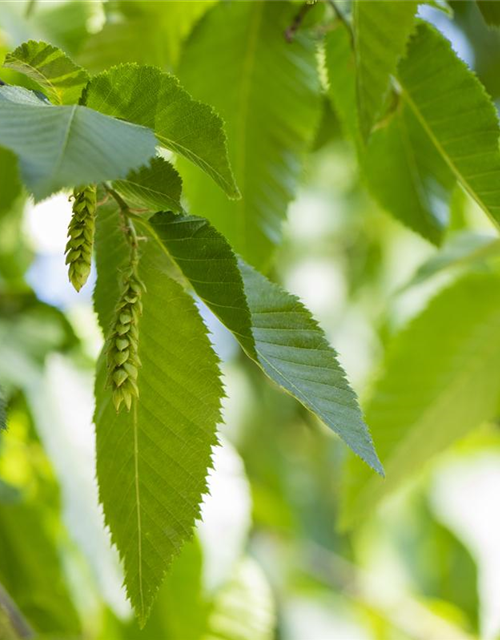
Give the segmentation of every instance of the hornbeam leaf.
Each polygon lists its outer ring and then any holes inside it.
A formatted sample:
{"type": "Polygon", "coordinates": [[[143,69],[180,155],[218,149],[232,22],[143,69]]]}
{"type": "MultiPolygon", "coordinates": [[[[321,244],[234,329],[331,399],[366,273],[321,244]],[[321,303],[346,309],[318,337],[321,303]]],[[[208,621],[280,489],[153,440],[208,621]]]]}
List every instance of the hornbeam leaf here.
{"type": "Polygon", "coordinates": [[[0,430],[5,429],[6,427],[6,418],[5,401],[4,399],[2,390],[0,388],[0,430]]]}
{"type": "Polygon", "coordinates": [[[32,92],[20,87],[0,86],[0,145],[12,151],[18,156],[22,179],[38,201],[63,188],[125,177],[128,172],[146,163],[155,153],[156,141],[153,133],[148,129],[109,117],[83,106],[52,106],[41,100],[32,92]]]}
{"type": "MultiPolygon", "coordinates": [[[[96,438],[99,493],[107,524],[124,565],[126,590],[141,624],[145,623],[157,591],[174,556],[178,554],[184,542],[190,538],[195,521],[199,516],[202,497],[206,490],[206,476],[211,463],[212,448],[216,443],[216,425],[220,418],[220,401],[222,393],[217,360],[207,336],[207,331],[192,299],[168,274],[168,261],[156,242],[142,233],[139,274],[147,289],[142,296],[144,310],[139,322],[139,355],[142,365],[139,370],[138,383],[140,398],[129,413],[123,409],[118,415],[112,403],[111,390],[106,387],[105,358],[101,357],[96,383],[96,438]]],[[[105,207],[99,210],[96,245],[98,276],[95,301],[101,325],[107,330],[118,293],[117,274],[127,263],[128,257],[118,214],[105,207]]]]}
{"type": "Polygon", "coordinates": [[[476,0],[477,5],[487,25],[491,27],[500,27],[500,3],[496,0],[476,0]]]}
{"type": "Polygon", "coordinates": [[[398,76],[404,99],[436,148],[466,191],[490,217],[496,225],[500,225],[500,152],[498,143],[500,131],[496,109],[481,83],[453,51],[450,43],[436,29],[425,23],[420,23],[409,44],[406,58],[400,64],[398,76]]]}
{"type": "Polygon", "coordinates": [[[373,131],[367,145],[361,138],[357,115],[355,58],[349,31],[344,24],[337,24],[327,37],[325,45],[325,58],[329,81],[329,95],[336,110],[345,133],[355,144],[358,154],[358,158],[367,186],[374,197],[386,211],[407,226],[435,244],[441,243],[448,220],[448,203],[455,180],[453,174],[407,105],[402,99],[388,119],[373,131]]]}
{"type": "Polygon", "coordinates": [[[500,386],[500,279],[498,275],[476,274],[467,276],[439,294],[430,304],[395,340],[389,350],[383,374],[375,388],[372,400],[367,409],[367,417],[386,469],[387,478],[384,483],[366,473],[365,468],[352,457],[343,513],[343,526],[351,526],[360,521],[386,496],[423,467],[430,459],[482,422],[494,417],[497,409],[500,386]]]}
{"type": "Polygon", "coordinates": [[[400,1],[384,0],[373,2],[362,0],[355,0],[353,12],[353,27],[357,74],[357,96],[361,134],[366,141],[380,116],[390,88],[391,77],[396,71],[398,61],[404,53],[407,41],[414,26],[415,16],[418,3],[411,0],[400,1]]]}
{"type": "Polygon", "coordinates": [[[113,182],[113,187],[130,203],[138,207],[144,207],[152,211],[156,211],[165,209],[179,213],[183,211],[180,201],[182,190],[182,182],[180,176],[171,164],[162,158],[156,156],[149,165],[130,173],[125,179],[113,182]]]}
{"type": "Polygon", "coordinates": [[[369,188],[373,195],[384,208],[407,226],[436,245],[441,243],[449,221],[449,203],[453,188],[456,183],[454,175],[433,144],[408,106],[403,102],[387,124],[373,132],[365,151],[360,157],[364,174],[369,188]]]}
{"type": "Polygon", "coordinates": [[[34,81],[43,88],[52,102],[56,104],[72,104],[77,103],[90,77],[86,70],[74,63],[66,54],[56,47],[45,43],[30,40],[17,48],[6,56],[3,66],[24,74],[34,81]]]}
{"type": "Polygon", "coordinates": [[[228,239],[242,257],[258,268],[267,264],[274,246],[279,242],[289,203],[294,198],[305,152],[312,141],[320,115],[320,94],[316,58],[316,41],[304,26],[291,44],[282,35],[297,13],[297,5],[287,2],[236,2],[216,4],[204,17],[194,30],[183,51],[179,72],[182,81],[194,96],[213,105],[226,122],[230,159],[243,197],[239,202],[227,202],[198,171],[182,164],[179,168],[185,180],[185,195],[193,211],[201,211],[228,239]],[[213,67],[222,71],[214,75],[213,67]]]}
{"type": "Polygon", "coordinates": [[[379,473],[383,472],[357,402],[356,395],[350,387],[334,351],[310,313],[298,300],[267,279],[242,261],[238,261],[227,241],[206,220],[190,216],[177,216],[167,213],[158,213],[150,221],[156,234],[200,297],[233,333],[249,356],[258,364],[271,379],[319,417],[324,423],[334,431],[364,460],[379,473]]]}
{"type": "Polygon", "coordinates": [[[94,76],[85,91],[83,100],[86,105],[103,113],[151,128],[155,133],[160,144],[166,148],[185,157],[205,171],[225,192],[229,197],[238,198],[239,194],[228,161],[225,135],[222,121],[208,105],[194,100],[180,85],[175,77],[155,67],[132,64],[123,64],[94,76]]]}

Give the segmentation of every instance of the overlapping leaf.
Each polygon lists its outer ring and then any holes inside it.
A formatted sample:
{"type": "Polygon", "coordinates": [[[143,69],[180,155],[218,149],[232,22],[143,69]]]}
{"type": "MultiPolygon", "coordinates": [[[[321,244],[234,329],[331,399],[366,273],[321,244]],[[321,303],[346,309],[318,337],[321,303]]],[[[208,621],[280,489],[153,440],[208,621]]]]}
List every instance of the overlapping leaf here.
{"type": "Polygon", "coordinates": [[[437,30],[425,23],[420,23],[409,44],[406,58],[400,64],[398,76],[405,101],[436,148],[463,187],[496,224],[500,226],[500,162],[499,137],[500,131],[496,109],[478,79],[456,55],[448,41],[437,30]]]}
{"type": "Polygon", "coordinates": [[[16,199],[22,194],[22,185],[20,181],[18,164],[15,155],[10,151],[6,149],[0,148],[0,215],[9,212],[16,199]]]}
{"type": "Polygon", "coordinates": [[[85,104],[102,113],[129,121],[152,129],[161,145],[184,157],[201,168],[222,188],[229,197],[238,197],[239,193],[235,183],[227,157],[226,140],[222,121],[208,105],[195,101],[180,85],[175,77],[155,67],[124,64],[113,68],[94,77],[89,84],[84,95],[85,104]]]}
{"type": "Polygon", "coordinates": [[[450,169],[418,121],[402,99],[393,112],[372,134],[366,146],[361,137],[357,115],[356,88],[356,63],[350,33],[344,24],[337,24],[326,38],[325,57],[329,83],[329,95],[338,114],[345,133],[356,145],[359,161],[366,183],[375,199],[398,220],[435,244],[440,244],[448,221],[448,202],[455,179],[450,169]]]}
{"type": "Polygon", "coordinates": [[[364,139],[368,138],[382,111],[391,85],[391,76],[395,73],[398,61],[405,51],[406,44],[414,25],[414,19],[418,3],[411,0],[400,1],[396,0],[381,0],[374,2],[362,0],[355,0],[353,11],[353,27],[357,74],[357,98],[359,113],[360,129],[364,139]]]}
{"type": "Polygon", "coordinates": [[[159,239],[165,246],[197,293],[233,333],[247,353],[274,382],[291,394],[333,430],[362,458],[380,474],[382,470],[360,411],[355,394],[347,383],[344,372],[338,362],[334,351],[307,309],[293,296],[287,293],[243,262],[238,262],[226,240],[205,220],[190,216],[181,217],[160,212],[150,220],[159,239]]]}
{"type": "Polygon", "coordinates": [[[256,267],[267,264],[274,245],[279,242],[288,205],[295,195],[304,153],[313,137],[320,112],[320,93],[316,69],[315,42],[304,25],[291,43],[286,42],[283,33],[293,20],[298,7],[288,2],[258,2],[219,3],[201,20],[185,46],[179,70],[181,80],[196,97],[213,105],[226,122],[230,158],[243,198],[237,202],[228,202],[197,172],[183,165],[180,169],[185,181],[185,193],[194,211],[202,212],[228,239],[240,255],[256,267]]]}
{"type": "Polygon", "coordinates": [[[436,297],[425,311],[419,316],[397,337],[389,351],[383,374],[374,391],[372,400],[367,410],[367,420],[371,428],[387,473],[385,483],[367,473],[364,467],[352,457],[344,511],[344,524],[351,525],[366,517],[379,501],[425,465],[430,459],[483,421],[494,417],[497,408],[500,385],[500,278],[496,275],[468,275],[436,297]]]}
{"type": "Polygon", "coordinates": [[[182,182],[180,176],[171,164],[160,157],[155,157],[150,164],[136,171],[131,172],[125,179],[113,182],[113,187],[131,204],[140,208],[145,208],[155,211],[164,209],[176,212],[182,212],[182,207],[180,201],[182,189],[182,182]]]}
{"type": "Polygon", "coordinates": [[[45,92],[53,104],[72,104],[77,103],[90,76],[83,68],[78,66],[58,48],[43,42],[38,42],[30,40],[17,48],[6,56],[3,66],[24,74],[37,83],[45,92]]]}
{"type": "Polygon", "coordinates": [[[63,188],[124,177],[129,171],[146,163],[155,153],[156,143],[154,134],[146,128],[120,121],[82,106],[52,106],[41,100],[32,92],[20,87],[2,86],[0,90],[0,145],[11,150],[18,156],[22,179],[38,201],[63,188]]]}
{"type": "Polygon", "coordinates": [[[0,430],[5,429],[6,425],[6,417],[5,402],[2,390],[0,388],[0,430]]]}
{"type": "MultiPolygon", "coordinates": [[[[220,416],[220,400],[222,393],[216,357],[207,338],[205,327],[190,296],[168,275],[165,254],[148,238],[141,243],[140,276],[148,290],[143,296],[144,312],[139,325],[139,355],[142,362],[138,380],[140,400],[129,412],[116,413],[111,400],[111,390],[106,388],[104,358],[101,359],[96,385],[97,477],[105,518],[124,564],[127,592],[141,623],[145,622],[151,605],[169,564],[191,534],[206,487],[206,475],[211,462],[211,451],[216,442],[215,428],[220,416]]],[[[98,283],[96,288],[95,303],[103,330],[108,328],[117,294],[117,276],[128,255],[121,236],[120,221],[116,214],[100,209],[97,244],[98,283]]]]}

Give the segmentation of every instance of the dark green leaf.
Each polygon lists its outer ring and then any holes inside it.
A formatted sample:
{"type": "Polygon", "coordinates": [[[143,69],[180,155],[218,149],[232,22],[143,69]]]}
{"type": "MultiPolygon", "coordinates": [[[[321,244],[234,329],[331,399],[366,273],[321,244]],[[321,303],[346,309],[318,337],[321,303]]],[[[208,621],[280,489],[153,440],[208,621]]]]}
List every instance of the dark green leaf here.
{"type": "Polygon", "coordinates": [[[158,157],[152,160],[149,166],[143,167],[137,171],[131,172],[124,180],[114,181],[113,186],[129,203],[137,207],[147,208],[152,211],[168,210],[179,213],[183,211],[180,201],[182,190],[182,182],[180,176],[170,163],[158,157]]]}
{"type": "Polygon", "coordinates": [[[485,21],[489,26],[494,27],[500,27],[500,3],[496,0],[476,0],[479,9],[485,21]]]}
{"type": "Polygon", "coordinates": [[[296,298],[268,280],[243,262],[238,262],[227,241],[204,220],[190,216],[181,217],[161,212],[150,220],[160,239],[201,298],[233,333],[251,358],[255,360],[269,377],[303,404],[339,435],[356,453],[378,472],[383,473],[369,434],[363,421],[356,397],[346,380],[344,372],[338,362],[334,351],[308,310],[296,298]]]}

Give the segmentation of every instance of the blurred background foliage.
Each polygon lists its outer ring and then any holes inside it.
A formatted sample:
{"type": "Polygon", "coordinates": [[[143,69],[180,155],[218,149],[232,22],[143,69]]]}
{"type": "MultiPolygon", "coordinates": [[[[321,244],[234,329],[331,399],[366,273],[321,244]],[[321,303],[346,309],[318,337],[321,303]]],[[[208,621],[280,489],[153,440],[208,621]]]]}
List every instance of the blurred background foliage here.
{"type": "MultiPolygon", "coordinates": [[[[270,385],[242,355],[226,330],[206,314],[216,348],[223,359],[227,396],[221,446],[217,451],[203,518],[195,538],[176,561],[144,630],[140,632],[123,595],[120,568],[103,525],[95,486],[92,383],[94,360],[102,344],[87,288],[78,297],[66,281],[63,250],[71,206],[63,194],[35,206],[16,188],[12,156],[0,156],[0,382],[8,407],[8,428],[0,438],[0,640],[24,637],[101,640],[376,640],[500,638],[500,512],[497,508],[500,485],[500,434],[496,421],[483,423],[435,458],[347,533],[337,528],[344,486],[346,449],[305,409],[270,385]]],[[[400,329],[438,292],[466,272],[498,274],[499,247],[489,223],[462,191],[455,190],[450,208],[450,224],[444,245],[438,250],[383,213],[362,185],[353,146],[343,138],[337,118],[325,95],[319,124],[270,274],[306,302],[341,355],[342,362],[364,405],[387,349],[400,329]]],[[[2,55],[27,39],[42,39],[60,47],[93,73],[123,61],[147,62],[178,73],[182,49],[194,26],[216,2],[89,1],[31,2],[0,2],[0,47],[2,55]]],[[[450,2],[451,11],[426,7],[423,11],[452,41],[457,52],[476,71],[495,101],[500,98],[500,32],[487,28],[473,2],[450,2]]],[[[23,81],[5,69],[2,79],[23,81]]]]}

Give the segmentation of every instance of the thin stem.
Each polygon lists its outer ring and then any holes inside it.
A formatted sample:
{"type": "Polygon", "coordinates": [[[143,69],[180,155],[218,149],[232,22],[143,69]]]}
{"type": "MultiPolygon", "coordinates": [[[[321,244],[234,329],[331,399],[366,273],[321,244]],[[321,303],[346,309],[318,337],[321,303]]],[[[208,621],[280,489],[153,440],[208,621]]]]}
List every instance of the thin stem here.
{"type": "Polygon", "coordinates": [[[284,35],[287,42],[289,43],[293,42],[296,34],[300,28],[304,19],[309,11],[315,6],[316,2],[306,2],[301,7],[293,20],[292,24],[285,30],[284,35]]]}
{"type": "Polygon", "coordinates": [[[38,0],[29,0],[29,1],[26,8],[25,14],[25,18],[27,18],[28,19],[32,14],[35,8],[36,2],[38,0]]]}

